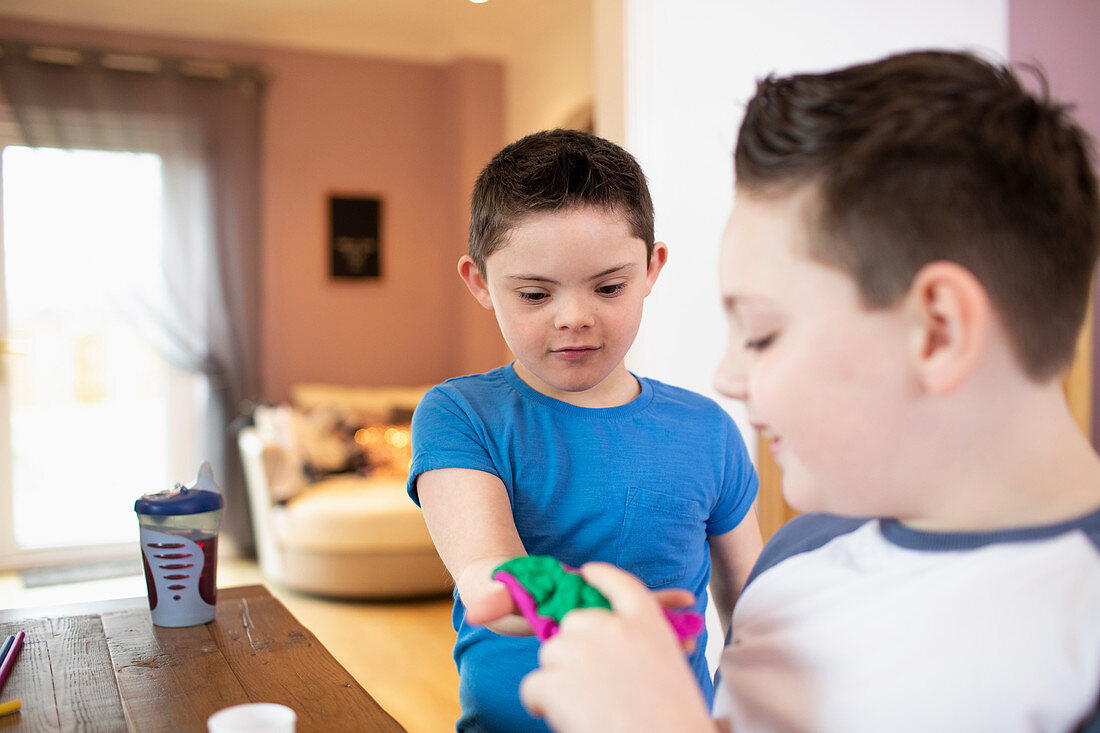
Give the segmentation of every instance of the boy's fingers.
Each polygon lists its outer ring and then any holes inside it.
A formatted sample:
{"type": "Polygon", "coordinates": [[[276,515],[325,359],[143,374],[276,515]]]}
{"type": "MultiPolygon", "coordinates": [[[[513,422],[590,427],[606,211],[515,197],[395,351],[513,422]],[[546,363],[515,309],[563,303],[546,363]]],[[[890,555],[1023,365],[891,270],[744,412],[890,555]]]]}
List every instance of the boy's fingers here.
{"type": "Polygon", "coordinates": [[[606,596],[614,610],[627,613],[646,608],[650,608],[656,605],[648,589],[639,579],[627,572],[610,564],[597,562],[584,564],[581,570],[582,577],[606,596]]]}
{"type": "Polygon", "coordinates": [[[545,684],[545,674],[537,669],[520,680],[519,695],[521,703],[533,717],[540,718],[544,717],[543,697],[545,684]]]}
{"type": "Polygon", "coordinates": [[[470,602],[466,607],[466,621],[471,624],[482,625],[512,614],[517,610],[511,596],[505,586],[500,585],[489,593],[470,602]]]}
{"type": "Polygon", "coordinates": [[[667,590],[655,591],[655,595],[659,603],[663,607],[673,609],[691,606],[695,604],[696,599],[693,593],[685,589],[665,589],[667,590]]]}
{"type": "MultiPolygon", "coordinates": [[[[609,622],[613,622],[615,615],[606,609],[602,608],[583,608],[572,611],[564,616],[560,625],[562,632],[567,630],[572,634],[600,634],[605,633],[609,622]]],[[[539,659],[541,663],[547,653],[551,653],[561,647],[560,639],[555,638],[543,643],[540,649],[539,659]]]]}

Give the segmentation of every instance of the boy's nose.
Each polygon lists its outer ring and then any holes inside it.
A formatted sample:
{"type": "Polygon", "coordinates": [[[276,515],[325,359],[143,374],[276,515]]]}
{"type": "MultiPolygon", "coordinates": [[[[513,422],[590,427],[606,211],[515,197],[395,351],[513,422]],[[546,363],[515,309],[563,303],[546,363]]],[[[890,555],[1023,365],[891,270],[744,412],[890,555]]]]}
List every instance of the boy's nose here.
{"type": "Polygon", "coordinates": [[[747,384],[744,361],[743,350],[731,340],[729,344],[715,374],[714,383],[716,390],[725,396],[746,402],[748,396],[747,384]]]}
{"type": "Polygon", "coordinates": [[[562,298],[555,315],[555,327],[565,329],[575,329],[594,326],[594,316],[593,309],[580,298],[562,298]]]}

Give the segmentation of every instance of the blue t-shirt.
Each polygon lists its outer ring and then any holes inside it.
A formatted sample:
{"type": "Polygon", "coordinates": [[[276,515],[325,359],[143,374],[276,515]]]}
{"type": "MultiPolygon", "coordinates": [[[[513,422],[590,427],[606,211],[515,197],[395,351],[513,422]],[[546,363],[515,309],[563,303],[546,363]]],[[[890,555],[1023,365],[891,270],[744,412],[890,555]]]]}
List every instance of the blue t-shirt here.
{"type": "MultiPolygon", "coordinates": [[[[510,365],[483,374],[450,379],[428,392],[418,405],[412,423],[413,459],[407,488],[417,502],[416,479],[424,471],[446,468],[475,469],[498,476],[507,490],[519,535],[529,555],[551,555],[574,568],[590,561],[610,562],[635,574],[652,588],[687,588],[697,596],[696,611],[705,611],[710,568],[707,537],[732,531],[748,512],[757,493],[757,479],[739,431],[726,412],[709,397],[640,377],[641,395],[625,405],[608,408],[582,408],[542,395],[521,380],[510,365]]],[[[517,698],[520,679],[537,666],[538,641],[533,637],[508,637],[465,623],[463,606],[456,593],[453,621],[457,636],[454,654],[460,675],[461,731],[508,731],[546,730],[544,724],[528,715],[517,698]]],[[[713,691],[704,654],[705,631],[690,661],[708,700],[713,691]]]]}

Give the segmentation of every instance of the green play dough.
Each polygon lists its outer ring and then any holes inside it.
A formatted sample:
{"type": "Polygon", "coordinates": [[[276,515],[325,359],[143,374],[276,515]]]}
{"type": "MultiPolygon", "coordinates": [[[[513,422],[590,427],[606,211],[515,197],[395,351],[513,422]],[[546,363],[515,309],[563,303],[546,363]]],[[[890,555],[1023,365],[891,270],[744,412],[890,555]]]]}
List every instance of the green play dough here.
{"type": "Polygon", "coordinates": [[[600,607],[610,609],[610,603],[597,589],[586,583],[580,575],[566,570],[558,560],[549,556],[524,556],[514,558],[498,566],[494,571],[504,571],[514,576],[533,597],[539,616],[552,618],[559,624],[566,613],[578,608],[600,607]]]}

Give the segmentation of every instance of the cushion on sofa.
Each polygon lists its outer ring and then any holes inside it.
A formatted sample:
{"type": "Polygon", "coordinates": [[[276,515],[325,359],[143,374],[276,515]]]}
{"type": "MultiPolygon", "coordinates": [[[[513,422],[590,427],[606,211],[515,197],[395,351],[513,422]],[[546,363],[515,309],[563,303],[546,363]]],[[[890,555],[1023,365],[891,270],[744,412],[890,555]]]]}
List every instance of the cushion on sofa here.
{"type": "Polygon", "coordinates": [[[338,553],[351,553],[369,550],[403,550],[431,546],[432,542],[420,510],[408,497],[403,480],[392,478],[366,478],[350,476],[334,476],[311,485],[274,514],[276,532],[286,548],[323,549],[338,553]]]}

